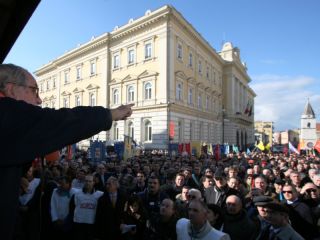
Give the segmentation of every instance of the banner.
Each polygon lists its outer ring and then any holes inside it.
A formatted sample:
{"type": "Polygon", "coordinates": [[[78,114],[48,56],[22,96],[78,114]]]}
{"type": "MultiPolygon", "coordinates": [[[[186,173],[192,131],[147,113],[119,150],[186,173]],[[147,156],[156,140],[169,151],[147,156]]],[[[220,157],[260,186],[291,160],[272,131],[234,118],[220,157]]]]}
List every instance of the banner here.
{"type": "Polygon", "coordinates": [[[173,121],[170,121],[169,126],[169,140],[173,140],[174,139],[175,131],[175,126],[173,121]]]}
{"type": "Polygon", "coordinates": [[[292,145],[290,141],[289,140],[288,147],[289,145],[289,149],[292,153],[293,152],[297,154],[300,154],[300,152],[292,145]]]}

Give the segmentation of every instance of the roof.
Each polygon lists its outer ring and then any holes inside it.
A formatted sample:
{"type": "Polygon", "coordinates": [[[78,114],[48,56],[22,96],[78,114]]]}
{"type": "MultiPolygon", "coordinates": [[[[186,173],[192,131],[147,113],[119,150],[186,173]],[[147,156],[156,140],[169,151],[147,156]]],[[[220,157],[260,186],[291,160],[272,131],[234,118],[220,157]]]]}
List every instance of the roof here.
{"type": "Polygon", "coordinates": [[[35,10],[41,0],[0,0],[0,59],[0,63],[2,63],[22,31],[35,10]]]}
{"type": "Polygon", "coordinates": [[[303,115],[308,115],[313,117],[314,118],[315,118],[315,114],[311,105],[309,101],[309,98],[305,106],[304,110],[303,115]]]}

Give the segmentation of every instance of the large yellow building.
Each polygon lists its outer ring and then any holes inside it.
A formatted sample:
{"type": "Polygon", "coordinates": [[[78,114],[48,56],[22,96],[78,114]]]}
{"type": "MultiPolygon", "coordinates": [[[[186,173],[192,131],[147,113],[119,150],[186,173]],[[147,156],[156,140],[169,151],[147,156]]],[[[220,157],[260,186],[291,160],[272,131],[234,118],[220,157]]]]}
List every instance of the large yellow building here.
{"type": "Polygon", "coordinates": [[[238,114],[245,111],[248,102],[253,106],[255,94],[248,85],[250,79],[246,72],[246,67],[240,60],[239,49],[233,47],[231,43],[225,43],[222,50],[219,54],[209,44],[175,8],[167,5],[152,12],[148,10],[145,15],[135,20],[131,19],[126,25],[120,27],[116,26],[113,31],[106,33],[87,42],[68,52],[42,67],[35,72],[43,101],[43,107],[59,108],[86,105],[94,106],[98,105],[111,108],[128,103],[135,103],[132,116],[127,120],[114,123],[110,132],[103,132],[92,138],[109,141],[123,140],[125,135],[129,135],[138,143],[147,148],[155,148],[167,149],[169,142],[169,128],[174,126],[174,135],[171,141],[178,143],[199,141],[216,144],[224,142],[241,145],[254,143],[253,114],[238,114]]]}

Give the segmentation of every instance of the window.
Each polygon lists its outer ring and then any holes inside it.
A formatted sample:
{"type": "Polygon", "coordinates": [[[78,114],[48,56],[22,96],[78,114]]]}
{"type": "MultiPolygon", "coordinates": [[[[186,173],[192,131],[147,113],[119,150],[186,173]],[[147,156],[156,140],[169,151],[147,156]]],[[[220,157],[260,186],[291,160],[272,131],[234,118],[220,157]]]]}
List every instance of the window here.
{"type": "Polygon", "coordinates": [[[69,106],[69,101],[67,97],[63,98],[63,106],[64,108],[68,108],[69,106]]]}
{"type": "Polygon", "coordinates": [[[117,89],[116,88],[113,92],[113,104],[119,104],[119,90],[117,89]]]}
{"type": "Polygon", "coordinates": [[[192,104],[193,102],[193,92],[192,88],[189,88],[188,95],[188,104],[192,104]]]}
{"type": "Polygon", "coordinates": [[[113,56],[113,68],[116,69],[120,67],[120,58],[119,54],[117,54],[113,56]]]}
{"type": "Polygon", "coordinates": [[[96,106],[96,98],[95,93],[90,93],[89,96],[89,106],[96,106]]]}
{"type": "Polygon", "coordinates": [[[135,53],[133,49],[130,49],[128,52],[128,64],[131,64],[135,62],[135,53]]]}
{"type": "Polygon", "coordinates": [[[81,96],[77,95],[75,97],[75,106],[81,106],[81,102],[80,97],[81,96]]]}
{"type": "Polygon", "coordinates": [[[46,89],[47,91],[50,90],[50,81],[49,79],[46,83],[46,89]]]}
{"type": "Polygon", "coordinates": [[[69,71],[65,71],[64,74],[64,83],[67,84],[69,83],[69,71]]]}
{"type": "Polygon", "coordinates": [[[177,56],[179,60],[182,60],[182,46],[179,42],[177,48],[177,56]]]}
{"type": "Polygon", "coordinates": [[[178,100],[182,100],[182,84],[180,83],[177,84],[176,93],[176,99],[178,100]]]}
{"type": "Polygon", "coordinates": [[[201,60],[199,60],[198,65],[198,70],[199,74],[202,74],[202,64],[201,60]]]}
{"type": "Polygon", "coordinates": [[[95,75],[96,73],[96,61],[94,60],[93,59],[90,63],[90,75],[95,75]]]}
{"type": "Polygon", "coordinates": [[[199,140],[202,140],[203,134],[203,122],[200,122],[199,127],[199,140]]]}
{"type": "Polygon", "coordinates": [[[80,80],[81,78],[81,72],[82,74],[81,68],[82,67],[78,66],[76,68],[76,80],[80,80]]]}
{"type": "Polygon", "coordinates": [[[145,127],[144,132],[145,133],[144,140],[147,141],[152,141],[152,126],[150,121],[146,121],[145,123],[145,127]]]}
{"type": "Polygon", "coordinates": [[[198,108],[202,108],[202,96],[199,92],[198,99],[198,108]]]}
{"type": "Polygon", "coordinates": [[[133,140],[134,138],[134,127],[133,122],[130,122],[128,125],[128,136],[132,138],[133,140]]]}
{"type": "Polygon", "coordinates": [[[40,85],[40,92],[43,92],[43,87],[44,83],[42,82],[40,85]]]}
{"type": "Polygon", "coordinates": [[[147,43],[146,45],[145,43],[145,59],[151,58],[152,54],[152,47],[151,43],[147,43]]]}
{"type": "Polygon", "coordinates": [[[119,140],[119,128],[117,123],[115,123],[114,126],[114,130],[113,134],[114,136],[114,140],[119,140]]]}
{"type": "Polygon", "coordinates": [[[145,94],[145,99],[151,99],[152,95],[151,89],[152,91],[152,87],[151,82],[150,84],[149,82],[145,84],[145,92],[144,90],[145,94]]]}
{"type": "Polygon", "coordinates": [[[133,102],[134,100],[134,87],[133,86],[129,86],[128,89],[128,96],[127,94],[128,98],[128,102],[133,102]]]}
{"type": "Polygon", "coordinates": [[[57,88],[56,87],[56,78],[54,76],[53,81],[53,89],[57,88]]]}
{"type": "Polygon", "coordinates": [[[52,100],[51,105],[54,110],[55,107],[55,102],[56,101],[52,100]]]}
{"type": "Polygon", "coordinates": [[[206,77],[208,81],[209,79],[209,67],[207,65],[206,72],[206,77]]]}
{"type": "Polygon", "coordinates": [[[192,53],[189,53],[189,67],[192,67],[193,65],[193,57],[192,53]]]}

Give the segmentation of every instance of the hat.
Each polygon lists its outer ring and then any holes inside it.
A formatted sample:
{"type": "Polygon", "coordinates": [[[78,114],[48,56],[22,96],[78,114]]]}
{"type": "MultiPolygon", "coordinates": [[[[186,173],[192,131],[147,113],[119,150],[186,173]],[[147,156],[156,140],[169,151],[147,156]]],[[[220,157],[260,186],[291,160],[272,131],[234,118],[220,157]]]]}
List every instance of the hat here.
{"type": "Polygon", "coordinates": [[[284,205],[279,203],[273,202],[269,202],[271,203],[268,203],[264,206],[267,208],[276,212],[280,212],[284,213],[289,214],[289,209],[284,205]]]}
{"type": "Polygon", "coordinates": [[[255,205],[256,206],[264,206],[269,203],[273,201],[273,199],[271,197],[267,196],[257,196],[253,198],[253,202],[255,205]]]}

